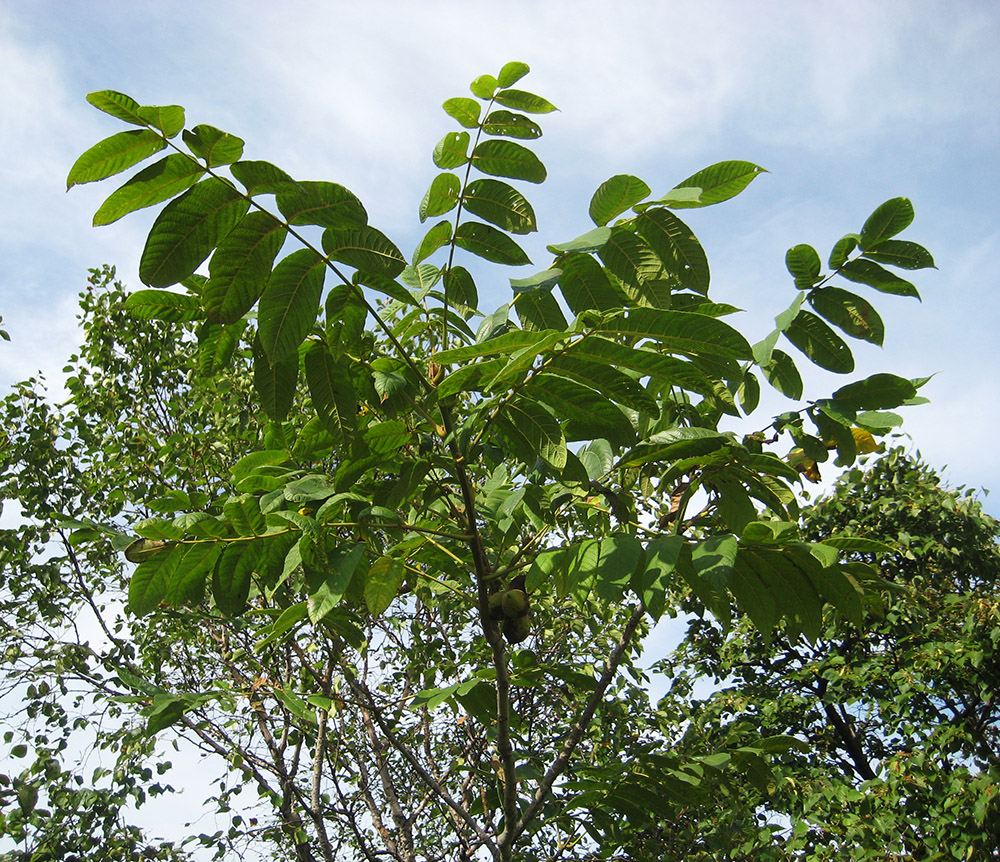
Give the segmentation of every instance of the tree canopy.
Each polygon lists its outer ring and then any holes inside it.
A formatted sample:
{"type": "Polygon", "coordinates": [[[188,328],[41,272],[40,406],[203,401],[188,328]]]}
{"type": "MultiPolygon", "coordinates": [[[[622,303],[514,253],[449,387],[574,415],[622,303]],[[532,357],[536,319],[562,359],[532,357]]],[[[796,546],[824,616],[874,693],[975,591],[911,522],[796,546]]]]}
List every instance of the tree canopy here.
{"type": "MultiPolygon", "coordinates": [[[[409,257],[369,221],[362,201],[337,182],[298,180],[268,162],[243,159],[244,141],[205,123],[188,128],[183,108],[144,106],[117,91],[90,93],[90,104],[129,126],[92,147],[72,166],[67,185],[101,181],[145,163],[97,209],[96,226],[157,206],[138,270],[146,288],[128,294],[109,270],[95,270],[81,301],[86,345],[67,365],[69,400],[53,407],[33,379],[5,398],[0,496],[17,501],[27,524],[0,537],[7,700],[25,697],[26,711],[5,740],[26,767],[4,780],[2,825],[31,859],[60,858],[103,844],[124,803],[169,790],[152,776],[168,770],[155,740],[185,737],[219,767],[215,809],[232,817],[226,829],[150,850],[166,859],[202,844],[221,856],[252,846],[286,859],[619,859],[683,812],[710,810],[720,795],[773,788],[772,757],[807,745],[791,728],[760,725],[692,748],[676,745],[676,718],[650,706],[640,659],[644,637],[658,620],[693,610],[724,632],[752,627],[763,643],[824,643],[834,619],[844,632],[865,631],[891,582],[874,560],[889,549],[878,532],[801,530],[795,484],[832,456],[847,468],[902,420],[894,409],[917,402],[922,382],[880,372],[806,400],[793,352],[837,375],[855,370],[849,338],[881,345],[884,328],[871,294],[918,296],[903,272],[934,265],[925,248],[897,237],[914,218],[910,201],[894,197],[833,245],[825,268],[815,248],[795,244],[785,257],[792,291],[771,332],[754,342],[728,321],[738,309],[709,299],[709,261],[678,211],[722,203],[745,190],[764,169],[743,160],[713,164],[657,195],[636,176],[612,176],[593,193],[584,234],[549,245],[550,265],[512,283],[509,303],[481,310],[476,282],[496,268],[531,264],[517,238],[538,229],[522,184],[543,182],[547,170],[530,148],[552,103],[517,86],[529,68],[512,62],[443,105],[456,125],[432,150],[437,173],[417,210],[428,231],[409,257]],[[84,733],[109,754],[92,777],[66,764],[72,739],[84,733]],[[755,421],[763,383],[794,402],[787,412],[755,421]]],[[[140,848],[141,835],[113,830],[120,859],[140,848]]]]}

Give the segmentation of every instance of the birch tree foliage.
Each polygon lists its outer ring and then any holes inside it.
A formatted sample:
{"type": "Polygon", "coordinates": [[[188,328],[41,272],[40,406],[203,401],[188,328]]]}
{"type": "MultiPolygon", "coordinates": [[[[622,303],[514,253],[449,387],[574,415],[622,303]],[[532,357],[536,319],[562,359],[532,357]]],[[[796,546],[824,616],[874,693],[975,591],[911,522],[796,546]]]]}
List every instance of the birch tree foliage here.
{"type": "MultiPolygon", "coordinates": [[[[771,332],[753,336],[738,329],[737,308],[710,300],[709,262],[681,210],[721,204],[744,191],[765,170],[744,160],[716,163],[658,192],[637,176],[612,176],[593,193],[583,233],[548,244],[549,259],[532,263],[518,239],[538,229],[529,191],[547,175],[532,147],[553,104],[519,87],[528,66],[511,62],[443,105],[454,126],[432,149],[435,172],[417,211],[425,232],[411,255],[370,222],[364,204],[341,183],[294,178],[270,162],[244,158],[243,140],[205,123],[189,127],[182,107],[148,107],[114,90],[91,93],[89,103],[127,126],[86,151],[69,171],[69,187],[133,172],[97,210],[95,226],[154,208],[138,274],[145,285],[123,302],[136,327],[174,332],[190,356],[182,390],[212,409],[150,444],[174,452],[184,472],[140,491],[144,467],[132,460],[120,511],[97,520],[77,505],[58,522],[67,547],[117,550],[127,599],[107,686],[142,719],[142,734],[185,734],[228,764],[240,785],[255,784],[271,813],[271,837],[309,858],[577,858],[622,847],[621,818],[637,826],[680,805],[704,805],[730,780],[769,781],[768,756],[798,743],[765,736],[734,748],[681,757],[650,719],[637,660],[649,627],[688,600],[727,628],[744,616],[763,636],[818,638],[827,606],[860,627],[883,584],[876,568],[841,555],[867,540],[800,536],[795,484],[831,458],[847,467],[897,423],[923,382],[886,373],[855,379],[852,341],[882,342],[881,295],[918,296],[908,272],[934,265],[928,251],[899,236],[914,216],[905,197],[883,202],[854,232],[834,241],[826,265],[811,246],[793,245],[786,257],[791,289],[771,332]],[[477,280],[520,267],[504,306],[481,309],[477,280]],[[845,378],[806,400],[796,363],[804,360],[845,378]],[[789,398],[787,413],[755,418],[764,385],[789,398]],[[211,454],[212,469],[189,463],[191,452],[211,454]]],[[[149,395],[139,388],[122,396],[141,411],[149,395]]]]}

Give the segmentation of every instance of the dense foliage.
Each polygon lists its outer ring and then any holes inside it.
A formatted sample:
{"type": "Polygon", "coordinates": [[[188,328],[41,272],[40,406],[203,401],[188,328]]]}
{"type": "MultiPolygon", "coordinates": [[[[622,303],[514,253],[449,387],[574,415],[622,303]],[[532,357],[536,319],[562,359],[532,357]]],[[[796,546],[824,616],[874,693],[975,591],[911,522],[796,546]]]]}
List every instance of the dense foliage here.
{"type": "MultiPolygon", "coordinates": [[[[849,846],[851,859],[995,859],[1000,847],[1000,808],[996,802],[1000,775],[1000,707],[997,703],[1000,629],[1000,526],[970,493],[944,488],[934,470],[896,448],[864,470],[854,469],[843,476],[830,496],[803,511],[805,535],[814,539],[832,535],[878,537],[895,548],[877,561],[884,578],[896,588],[884,594],[885,605],[859,628],[828,613],[820,636],[813,641],[778,636],[770,644],[743,624],[727,639],[710,620],[695,620],[683,645],[663,666],[675,679],[661,710],[690,717],[685,747],[728,745],[766,733],[791,734],[810,743],[808,750],[784,760],[771,794],[753,793],[741,802],[743,809],[793,827],[781,844],[785,853],[767,858],[840,859],[849,846]],[[691,701],[692,686],[708,678],[720,687],[706,699],[691,701]]],[[[753,833],[757,850],[771,846],[770,830],[746,832],[746,821],[737,830],[743,840],[753,833]]]]}
{"type": "MultiPolygon", "coordinates": [[[[797,244],[786,255],[795,293],[770,334],[753,344],[726,320],[738,309],[708,299],[710,270],[701,245],[676,212],[720,203],[743,191],[763,170],[740,160],[710,165],[656,198],[643,180],[621,174],[600,185],[590,205],[591,230],[550,247],[551,266],[512,283],[511,302],[482,312],[475,280],[484,267],[529,264],[515,237],[537,230],[530,202],[507,180],[541,183],[547,171],[529,147],[551,103],[514,86],[529,69],[513,62],[443,106],[458,126],[434,147],[435,175],[418,211],[431,225],[410,258],[369,222],[363,204],[341,184],[296,180],[269,162],[242,160],[243,140],[205,124],[186,129],[183,108],[144,106],[112,90],[89,95],[92,105],[133,127],[96,144],[73,165],[68,185],[103,180],[169,150],[112,193],[94,216],[98,226],[160,203],[138,271],[149,288],[125,296],[108,271],[95,273],[83,303],[87,345],[69,367],[69,401],[53,408],[31,380],[6,398],[1,497],[18,501],[29,526],[2,534],[8,698],[26,695],[30,715],[6,739],[29,765],[7,780],[3,827],[26,847],[21,858],[66,858],[108,825],[78,818],[83,792],[113,819],[123,801],[166,789],[153,781],[155,737],[185,736],[224,769],[214,804],[225,814],[250,787],[261,802],[218,833],[194,838],[222,855],[249,845],[308,859],[596,859],[627,853],[680,811],[705,810],[727,788],[770,787],[769,756],[803,744],[770,729],[692,751],[670,745],[676,718],[651,709],[637,662],[648,626],[682,608],[706,611],[726,629],[745,614],[762,636],[817,642],[826,630],[825,606],[859,630],[884,585],[877,567],[856,557],[886,549],[877,535],[800,535],[794,483],[831,455],[846,467],[901,420],[891,409],[916,401],[920,382],[878,373],[735,433],[725,428],[757,411],[761,380],[801,403],[803,382],[780,338],[826,370],[848,375],[855,364],[845,336],[880,345],[884,326],[873,305],[842,282],[913,297],[916,287],[889,269],[933,266],[926,249],[896,237],[914,217],[907,199],[890,199],[832,247],[827,272],[814,248],[797,244]],[[118,758],[112,774],[89,777],[65,767],[67,739],[85,731],[118,758]]],[[[126,858],[140,839],[128,834],[116,851],[126,858]]]]}

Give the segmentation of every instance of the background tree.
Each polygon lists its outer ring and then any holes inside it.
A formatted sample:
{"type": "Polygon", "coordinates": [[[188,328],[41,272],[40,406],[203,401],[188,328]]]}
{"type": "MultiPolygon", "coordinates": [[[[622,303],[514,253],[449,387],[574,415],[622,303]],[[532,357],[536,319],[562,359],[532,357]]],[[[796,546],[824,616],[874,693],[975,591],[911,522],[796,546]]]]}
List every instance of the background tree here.
{"type": "MultiPolygon", "coordinates": [[[[723,786],[768,780],[766,757],[795,743],[758,734],[721,750],[676,751],[651,711],[636,660],[649,625],[689,601],[730,626],[734,604],[766,635],[819,637],[826,602],[860,626],[866,600],[881,583],[874,568],[838,553],[882,547],[866,537],[806,540],[797,533],[794,481],[833,451],[844,466],[900,420],[890,410],[915,399],[919,383],[884,373],[850,383],[741,437],[722,425],[757,410],[761,377],[797,402],[804,392],[793,359],[776,346],[782,337],[824,369],[847,375],[855,364],[840,334],[881,344],[883,323],[868,299],[830,282],[837,277],[890,294],[916,296],[915,286],[884,268],[933,266],[925,248],[896,238],[914,217],[907,199],[890,199],[833,247],[826,274],[816,250],[799,244],[786,256],[796,293],[772,333],[754,345],[724,320],[737,309],[708,300],[709,270],[703,249],[675,211],[723,202],[744,189],[763,169],[736,160],[709,166],[657,198],[640,179],[621,174],[600,185],[588,210],[595,228],[550,247],[553,265],[513,284],[513,301],[490,313],[479,311],[474,269],[530,263],[515,238],[537,229],[530,203],[509,181],[541,182],[546,170],[529,147],[551,103],[514,86],[529,69],[513,62],[443,106],[459,126],[433,149],[438,173],[420,205],[420,219],[434,221],[410,259],[371,224],[360,201],[338,183],[297,181],[270,163],[242,159],[243,140],[205,124],[186,129],[183,108],[144,106],[112,90],[89,95],[91,104],[134,127],[94,145],[71,169],[69,184],[103,180],[170,149],[111,194],[94,217],[98,225],[165,201],[148,236],[139,275],[152,289],[130,293],[123,308],[164,337],[164,362],[112,303],[91,321],[89,355],[70,381],[74,406],[49,422],[44,447],[29,444],[35,421],[12,425],[5,496],[20,497],[24,463],[37,473],[23,510],[39,523],[38,542],[62,530],[47,569],[61,603],[52,628],[72,633],[69,611],[83,601],[97,620],[104,645],[77,650],[86,663],[61,672],[89,684],[86,695],[122,716],[116,750],[145,758],[157,733],[181,733],[228,768],[214,803],[225,811],[241,788],[255,787],[266,815],[202,840],[222,854],[246,840],[310,859],[580,859],[612,856],[680,807],[710,805],[723,786]],[[798,446],[794,467],[772,451],[787,432],[798,446]]],[[[11,589],[28,590],[20,563],[10,569],[11,589]]],[[[34,620],[41,590],[18,604],[34,620]]],[[[21,828],[27,843],[46,828],[36,820],[21,828]]],[[[26,773],[17,786],[41,786],[26,773]]]]}
{"type": "MultiPolygon", "coordinates": [[[[932,468],[897,447],[867,466],[844,473],[830,496],[803,510],[804,533],[811,538],[864,537],[889,543],[893,550],[857,555],[876,562],[890,585],[859,628],[828,612],[821,636],[812,643],[779,635],[769,643],[743,624],[727,639],[710,620],[696,619],[680,649],[661,667],[676,680],[660,711],[690,718],[685,744],[696,749],[770,733],[790,734],[808,743],[808,748],[788,756],[779,769],[773,794],[752,793],[742,807],[776,824],[792,824],[781,843],[790,859],[836,859],[849,847],[851,859],[996,859],[1000,840],[1000,811],[997,806],[999,707],[997,703],[1000,557],[1000,523],[985,514],[971,491],[945,488],[932,468]],[[692,687],[710,680],[723,687],[703,700],[691,702],[692,687]]],[[[757,836],[759,850],[772,845],[768,830],[757,830],[751,816],[736,831],[741,841],[757,836]]]]}

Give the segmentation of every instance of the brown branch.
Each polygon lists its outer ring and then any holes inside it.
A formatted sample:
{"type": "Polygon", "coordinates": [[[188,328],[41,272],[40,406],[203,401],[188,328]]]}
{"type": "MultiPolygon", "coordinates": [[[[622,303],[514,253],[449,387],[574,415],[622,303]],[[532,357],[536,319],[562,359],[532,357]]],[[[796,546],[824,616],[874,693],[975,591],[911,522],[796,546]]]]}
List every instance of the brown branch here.
{"type": "Polygon", "coordinates": [[[532,801],[519,819],[504,831],[499,840],[509,859],[514,843],[536,817],[556,780],[566,769],[573,754],[591,723],[598,707],[615,675],[645,612],[645,606],[640,602],[633,612],[622,633],[620,640],[608,658],[608,662],[595,689],[565,740],[562,749],[539,783],[532,801]]]}

